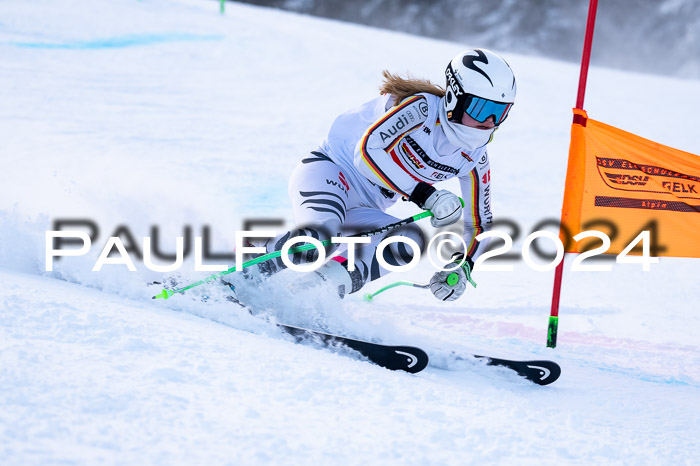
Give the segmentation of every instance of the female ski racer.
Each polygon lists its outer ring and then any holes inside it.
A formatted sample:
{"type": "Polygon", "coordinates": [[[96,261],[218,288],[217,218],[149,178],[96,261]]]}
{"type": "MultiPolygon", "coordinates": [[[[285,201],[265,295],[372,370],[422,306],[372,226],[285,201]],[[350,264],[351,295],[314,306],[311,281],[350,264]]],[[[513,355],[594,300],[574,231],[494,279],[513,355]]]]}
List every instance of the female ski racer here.
{"type": "MultiPolygon", "coordinates": [[[[486,146],[507,116],[516,96],[515,74],[503,58],[488,49],[472,49],[458,55],[446,66],[446,90],[425,80],[405,79],[385,71],[380,96],[337,117],[320,147],[301,160],[292,173],[288,189],[292,201],[295,224],[301,227],[265,242],[267,253],[280,249],[290,237],[305,236],[323,240],[381,227],[399,220],[384,212],[401,197],[432,211],[431,224],[437,228],[453,224],[463,217],[466,250],[454,255],[452,261],[463,264],[456,269],[458,280],[447,282],[448,271],[435,272],[429,287],[438,300],[453,301],[463,294],[475,260],[487,245],[474,239],[493,221],[490,206],[490,169],[486,146]],[[432,184],[458,176],[465,205],[461,205],[458,196],[446,190],[437,190],[432,184]]],[[[399,235],[413,239],[423,251],[426,242],[421,231],[414,223],[386,234],[373,237],[369,244],[355,246],[355,270],[348,271],[347,248],[317,269],[314,275],[337,286],[340,297],[356,292],[366,283],[390,272],[379,265],[376,255],[377,246],[386,236],[399,235]]],[[[286,267],[279,257],[243,270],[244,277],[260,281],[286,267]]],[[[401,266],[410,262],[414,254],[401,241],[384,248],[383,257],[389,265],[401,266]]],[[[293,254],[292,259],[295,264],[313,262],[317,256],[316,250],[293,254]]]]}

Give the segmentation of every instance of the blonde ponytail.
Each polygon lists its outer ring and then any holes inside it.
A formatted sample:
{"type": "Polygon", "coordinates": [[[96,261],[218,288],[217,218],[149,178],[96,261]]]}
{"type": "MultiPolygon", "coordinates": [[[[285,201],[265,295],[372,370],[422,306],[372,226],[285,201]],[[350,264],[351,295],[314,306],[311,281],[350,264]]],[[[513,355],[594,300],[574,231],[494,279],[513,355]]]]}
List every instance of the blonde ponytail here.
{"type": "Polygon", "coordinates": [[[407,98],[418,93],[427,93],[442,97],[445,95],[445,90],[425,79],[418,79],[409,77],[404,78],[396,74],[393,74],[386,70],[382,72],[384,78],[383,82],[379,89],[382,94],[391,94],[394,98],[394,105],[398,105],[402,101],[407,98]]]}

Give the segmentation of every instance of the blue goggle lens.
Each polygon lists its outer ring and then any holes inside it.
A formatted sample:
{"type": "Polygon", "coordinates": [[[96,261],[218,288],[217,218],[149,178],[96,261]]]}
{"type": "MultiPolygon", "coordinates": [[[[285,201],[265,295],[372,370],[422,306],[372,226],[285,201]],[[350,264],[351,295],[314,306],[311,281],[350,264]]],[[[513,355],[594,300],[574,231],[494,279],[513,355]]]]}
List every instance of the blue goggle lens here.
{"type": "Polygon", "coordinates": [[[489,117],[493,116],[495,125],[498,125],[505,120],[512,105],[512,103],[505,103],[497,102],[470,95],[467,99],[465,105],[465,113],[475,120],[481,123],[485,122],[489,117]]]}

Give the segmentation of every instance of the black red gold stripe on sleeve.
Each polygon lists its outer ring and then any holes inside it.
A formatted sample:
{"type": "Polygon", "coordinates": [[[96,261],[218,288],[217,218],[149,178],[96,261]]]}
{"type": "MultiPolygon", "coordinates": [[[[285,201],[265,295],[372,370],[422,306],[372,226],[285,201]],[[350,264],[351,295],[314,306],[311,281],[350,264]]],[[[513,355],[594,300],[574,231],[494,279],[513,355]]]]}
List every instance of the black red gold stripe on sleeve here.
{"type": "MultiPolygon", "coordinates": [[[[361,142],[361,153],[362,159],[370,169],[388,188],[409,198],[410,193],[406,193],[396,186],[372,158],[367,149],[367,143],[371,134],[380,126],[397,113],[417,101],[425,97],[418,95],[408,99],[398,106],[393,109],[372,125],[365,133],[361,142]]],[[[416,125],[397,135],[390,145],[385,151],[388,154],[392,150],[405,134],[422,125],[422,121],[416,125]]]]}
{"type": "Polygon", "coordinates": [[[374,162],[367,154],[363,147],[362,155],[362,159],[378,179],[383,183],[391,190],[400,194],[408,198],[410,194],[404,192],[394,184],[384,172],[374,162]]]}
{"type": "Polygon", "coordinates": [[[469,173],[471,180],[471,190],[469,202],[467,202],[465,207],[467,208],[474,230],[471,238],[467,247],[467,255],[471,257],[478,247],[478,241],[476,241],[476,237],[484,231],[481,225],[481,218],[479,208],[480,199],[479,198],[480,189],[479,182],[479,176],[476,168],[469,173]]]}
{"type": "Polygon", "coordinates": [[[388,152],[392,150],[396,147],[406,134],[421,126],[422,126],[423,122],[420,122],[415,125],[409,128],[405,131],[397,135],[397,136],[394,140],[385,150],[388,152]]]}

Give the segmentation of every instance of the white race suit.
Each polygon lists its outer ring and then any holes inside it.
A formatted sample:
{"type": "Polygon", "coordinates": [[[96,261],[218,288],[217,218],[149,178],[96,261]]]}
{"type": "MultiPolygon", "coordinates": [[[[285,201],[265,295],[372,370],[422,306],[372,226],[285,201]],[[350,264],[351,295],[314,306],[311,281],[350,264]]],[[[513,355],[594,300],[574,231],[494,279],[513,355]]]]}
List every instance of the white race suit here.
{"type": "MultiPolygon", "coordinates": [[[[420,93],[407,98],[395,106],[391,95],[383,95],[337,117],[320,147],[301,160],[293,171],[289,183],[289,194],[293,204],[295,224],[300,228],[266,241],[267,252],[278,250],[292,236],[310,236],[322,240],[336,236],[353,234],[399,221],[384,211],[402,197],[415,201],[420,188],[455,177],[459,178],[465,206],[463,210],[464,232],[467,256],[475,260],[488,244],[474,240],[492,222],[489,162],[485,146],[470,152],[451,144],[442,129],[438,110],[443,100],[432,94],[420,93]]],[[[378,262],[375,254],[379,242],[388,235],[400,235],[414,239],[422,249],[426,244],[421,231],[416,225],[409,225],[384,235],[373,237],[370,244],[356,247],[356,271],[352,273],[354,293],[366,282],[388,273],[378,262]]],[[[403,265],[411,261],[413,254],[401,241],[384,249],[383,257],[390,265],[403,265]]],[[[294,263],[313,261],[316,253],[311,251],[293,255],[294,263]]],[[[347,251],[339,250],[339,255],[333,259],[341,263],[347,262],[347,251]]],[[[276,267],[283,267],[281,259],[276,259],[276,267]]]]}

